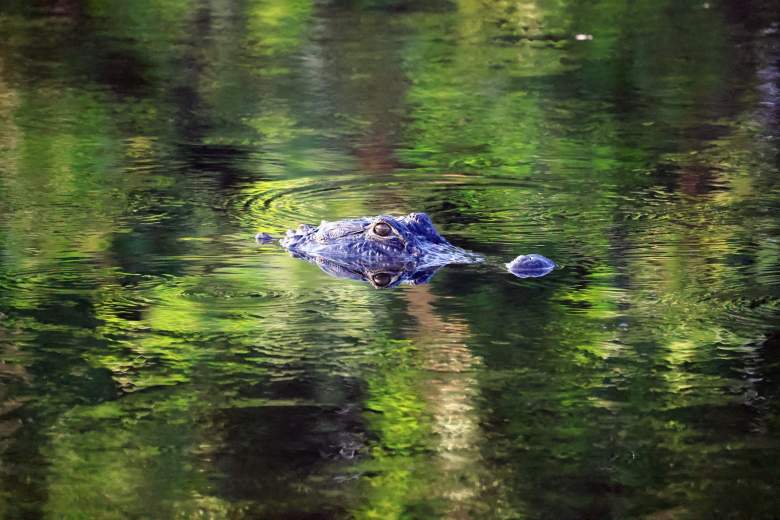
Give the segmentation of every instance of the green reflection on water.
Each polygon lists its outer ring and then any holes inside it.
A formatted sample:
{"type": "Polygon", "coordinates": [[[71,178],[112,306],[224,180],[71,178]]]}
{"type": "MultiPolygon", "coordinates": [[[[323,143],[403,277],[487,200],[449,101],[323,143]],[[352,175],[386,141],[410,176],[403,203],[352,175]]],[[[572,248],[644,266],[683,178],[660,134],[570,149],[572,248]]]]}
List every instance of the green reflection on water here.
{"type": "Polygon", "coordinates": [[[470,518],[772,518],[778,507],[778,189],[778,16],[772,2],[364,1],[149,2],[6,2],[0,10],[0,423],[0,514],[9,518],[247,517],[470,518]],[[273,246],[257,248],[251,236],[325,219],[426,210],[451,241],[489,256],[487,265],[445,268],[426,286],[386,291],[331,278],[273,246]],[[504,274],[499,264],[527,251],[544,253],[564,266],[545,279],[521,281],[504,274]]]}

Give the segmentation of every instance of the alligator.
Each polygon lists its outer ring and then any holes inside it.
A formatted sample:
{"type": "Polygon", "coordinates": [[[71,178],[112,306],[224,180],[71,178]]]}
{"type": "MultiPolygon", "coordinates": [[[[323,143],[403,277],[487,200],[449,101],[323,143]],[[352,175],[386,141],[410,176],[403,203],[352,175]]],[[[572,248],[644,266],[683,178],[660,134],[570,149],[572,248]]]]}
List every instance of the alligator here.
{"type": "MultiPolygon", "coordinates": [[[[319,266],[321,270],[334,277],[357,280],[367,282],[375,288],[392,288],[402,284],[417,285],[427,283],[441,267],[452,264],[469,264],[485,262],[485,257],[452,245],[440,235],[427,214],[418,212],[402,216],[383,215],[327,222],[323,221],[317,226],[302,224],[294,231],[289,229],[279,243],[294,256],[319,266]]],[[[520,278],[538,277],[545,276],[557,267],[554,262],[539,254],[520,255],[505,266],[510,273],[520,278]]],[[[274,239],[266,233],[259,233],[256,237],[257,243],[265,243],[274,239]]]]}

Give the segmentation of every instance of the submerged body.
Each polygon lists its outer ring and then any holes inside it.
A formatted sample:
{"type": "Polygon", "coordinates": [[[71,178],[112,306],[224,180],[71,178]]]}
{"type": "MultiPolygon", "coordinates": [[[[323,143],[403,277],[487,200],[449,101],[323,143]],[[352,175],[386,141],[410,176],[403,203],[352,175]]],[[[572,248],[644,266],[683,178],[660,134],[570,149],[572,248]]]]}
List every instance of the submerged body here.
{"type": "MultiPolygon", "coordinates": [[[[427,282],[439,268],[451,264],[467,264],[483,262],[484,257],[452,245],[438,233],[429,217],[424,213],[412,213],[401,217],[385,215],[329,222],[322,221],[318,227],[302,224],[295,231],[289,230],[280,243],[295,256],[316,264],[324,271],[332,276],[366,281],[377,288],[393,287],[403,283],[417,285],[427,282]]],[[[544,276],[555,268],[555,263],[540,255],[522,255],[506,266],[510,272],[521,278],[544,276]]],[[[265,236],[258,236],[261,241],[265,236]]]]}

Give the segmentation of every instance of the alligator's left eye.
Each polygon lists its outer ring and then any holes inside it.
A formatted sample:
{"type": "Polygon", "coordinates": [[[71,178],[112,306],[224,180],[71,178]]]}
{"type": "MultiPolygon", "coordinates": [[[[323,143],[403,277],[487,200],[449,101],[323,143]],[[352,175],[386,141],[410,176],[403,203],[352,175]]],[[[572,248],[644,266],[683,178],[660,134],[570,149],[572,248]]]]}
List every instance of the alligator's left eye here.
{"type": "Polygon", "coordinates": [[[381,237],[389,237],[392,233],[392,227],[384,222],[380,222],[375,224],[373,228],[373,233],[381,237]]]}
{"type": "Polygon", "coordinates": [[[372,276],[372,280],[375,286],[380,287],[384,287],[388,285],[392,282],[393,277],[388,273],[377,273],[372,276]]]}

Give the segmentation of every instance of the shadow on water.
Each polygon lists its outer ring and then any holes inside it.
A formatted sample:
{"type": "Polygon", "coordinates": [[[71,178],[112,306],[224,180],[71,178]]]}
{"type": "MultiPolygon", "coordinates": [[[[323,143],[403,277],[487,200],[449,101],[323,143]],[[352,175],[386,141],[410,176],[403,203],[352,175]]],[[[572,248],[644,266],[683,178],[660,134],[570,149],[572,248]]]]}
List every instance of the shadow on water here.
{"type": "Polygon", "coordinates": [[[251,0],[99,2],[10,0],[0,6],[0,449],[0,516],[6,518],[262,517],[279,518],[774,518],[778,509],[778,332],[780,328],[778,137],[780,15],[774,2],[560,2],[251,0]],[[518,279],[493,266],[447,266],[425,284],[375,292],[368,284],[335,278],[275,247],[256,247],[255,233],[278,235],[300,223],[426,211],[451,244],[502,261],[536,251],[563,266],[545,278],[518,279]]]}

